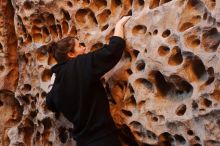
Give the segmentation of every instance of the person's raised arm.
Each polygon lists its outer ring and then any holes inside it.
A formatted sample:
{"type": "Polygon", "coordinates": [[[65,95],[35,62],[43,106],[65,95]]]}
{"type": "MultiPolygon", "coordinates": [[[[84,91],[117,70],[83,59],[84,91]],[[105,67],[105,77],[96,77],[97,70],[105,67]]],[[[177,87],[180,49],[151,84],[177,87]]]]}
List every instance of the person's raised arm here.
{"type": "Polygon", "coordinates": [[[96,77],[99,78],[115,66],[122,56],[123,50],[125,48],[124,31],[124,26],[130,17],[131,16],[124,16],[123,18],[118,21],[115,27],[114,34],[110,39],[110,40],[109,44],[105,44],[102,48],[92,52],[92,62],[93,72],[96,77]]]}

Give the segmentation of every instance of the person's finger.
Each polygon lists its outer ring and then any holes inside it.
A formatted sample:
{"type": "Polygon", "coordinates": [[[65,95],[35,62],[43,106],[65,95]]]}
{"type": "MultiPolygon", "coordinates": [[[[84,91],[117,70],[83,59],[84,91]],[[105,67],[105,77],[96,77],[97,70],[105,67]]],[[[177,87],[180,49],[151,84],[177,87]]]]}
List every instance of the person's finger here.
{"type": "Polygon", "coordinates": [[[122,24],[125,24],[130,18],[132,16],[127,16],[123,17],[119,22],[122,24]]]}
{"type": "Polygon", "coordinates": [[[123,21],[121,22],[126,21],[131,17],[131,16],[125,16],[119,21],[123,21]]]}

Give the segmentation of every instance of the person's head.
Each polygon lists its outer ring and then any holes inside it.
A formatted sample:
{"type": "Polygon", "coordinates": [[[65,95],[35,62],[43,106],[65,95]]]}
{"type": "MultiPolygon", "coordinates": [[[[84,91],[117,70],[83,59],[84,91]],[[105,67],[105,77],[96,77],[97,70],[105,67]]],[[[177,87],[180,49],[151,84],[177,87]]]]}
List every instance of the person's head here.
{"type": "Polygon", "coordinates": [[[68,60],[77,56],[81,54],[84,54],[86,48],[82,45],[81,44],[77,38],[73,37],[67,37],[63,39],[55,43],[55,42],[51,44],[51,47],[50,45],[53,55],[53,56],[58,63],[60,63],[68,60]]]}

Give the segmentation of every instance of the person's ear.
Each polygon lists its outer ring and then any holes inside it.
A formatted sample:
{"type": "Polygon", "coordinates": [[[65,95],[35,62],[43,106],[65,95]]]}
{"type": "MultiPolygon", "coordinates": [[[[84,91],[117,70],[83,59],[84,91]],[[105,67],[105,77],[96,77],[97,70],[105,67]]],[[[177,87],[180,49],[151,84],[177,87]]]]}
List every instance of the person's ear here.
{"type": "Polygon", "coordinates": [[[73,58],[77,55],[76,54],[70,51],[70,52],[67,53],[68,57],[73,58]]]}

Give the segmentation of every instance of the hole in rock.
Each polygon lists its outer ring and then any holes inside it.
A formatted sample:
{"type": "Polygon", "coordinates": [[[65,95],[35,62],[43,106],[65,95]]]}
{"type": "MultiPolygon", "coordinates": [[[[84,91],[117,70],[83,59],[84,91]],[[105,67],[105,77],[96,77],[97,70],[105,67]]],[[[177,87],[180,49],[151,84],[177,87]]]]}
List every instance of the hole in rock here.
{"type": "Polygon", "coordinates": [[[145,64],[144,60],[139,60],[135,63],[136,65],[136,67],[138,71],[141,71],[145,69],[145,64]]]}
{"type": "Polygon", "coordinates": [[[149,75],[149,80],[150,78],[151,83],[155,84],[156,87],[158,92],[161,96],[166,96],[170,89],[170,86],[166,81],[163,75],[160,71],[151,71],[149,75]]]}
{"type": "Polygon", "coordinates": [[[45,5],[44,1],[43,0],[39,0],[39,5],[45,5]]]}
{"type": "MultiPolygon", "coordinates": [[[[60,24],[57,24],[56,26],[59,38],[62,38],[62,29],[60,24]]],[[[65,25],[65,21],[64,24],[65,25]]],[[[68,25],[68,24],[67,23],[67,25],[68,25]]],[[[64,27],[65,27],[66,26],[64,26],[64,27]]],[[[66,31],[66,30],[65,29],[65,31],[66,31]]]]}
{"type": "Polygon", "coordinates": [[[105,0],[93,0],[94,3],[97,8],[99,9],[107,6],[107,1],[105,0]]]}
{"type": "Polygon", "coordinates": [[[158,30],[156,28],[153,32],[154,35],[157,35],[158,34],[158,30]]]}
{"type": "Polygon", "coordinates": [[[150,0],[149,7],[151,9],[155,8],[159,6],[160,0],[150,0]]]}
{"type": "Polygon", "coordinates": [[[48,59],[47,64],[50,65],[56,64],[56,61],[52,54],[53,53],[50,53],[48,59]]]}
{"type": "Polygon", "coordinates": [[[0,100],[0,106],[3,106],[4,103],[0,100]]]}
{"type": "Polygon", "coordinates": [[[32,23],[34,25],[40,26],[38,25],[43,25],[43,24],[45,20],[42,16],[39,16],[39,18],[34,19],[32,23]]]}
{"type": "Polygon", "coordinates": [[[83,2],[83,4],[89,4],[90,2],[90,0],[82,0],[83,2]]]}
{"type": "Polygon", "coordinates": [[[85,23],[85,21],[86,21],[84,17],[86,16],[89,11],[89,9],[79,9],[76,13],[76,15],[75,16],[77,21],[81,23],[85,23]]]}
{"type": "Polygon", "coordinates": [[[197,0],[189,0],[187,4],[189,8],[190,7],[195,7],[201,3],[201,1],[197,0]]]}
{"type": "Polygon", "coordinates": [[[31,117],[34,118],[37,116],[38,112],[38,110],[33,110],[35,111],[31,111],[30,114],[31,117]]]}
{"type": "Polygon", "coordinates": [[[127,14],[127,16],[132,16],[132,10],[130,9],[127,14]]]}
{"type": "Polygon", "coordinates": [[[52,25],[48,28],[50,28],[50,32],[52,36],[57,36],[58,34],[57,30],[57,26],[56,25],[52,25]]]}
{"type": "Polygon", "coordinates": [[[127,100],[126,98],[126,103],[132,105],[132,106],[136,106],[136,101],[134,95],[131,95],[127,100]]]}
{"type": "Polygon", "coordinates": [[[210,76],[214,76],[214,68],[213,67],[209,67],[207,70],[207,71],[210,76]]]}
{"type": "Polygon", "coordinates": [[[124,50],[124,58],[129,60],[131,63],[132,59],[131,55],[129,51],[124,50]]]}
{"type": "Polygon", "coordinates": [[[103,24],[107,22],[111,14],[111,11],[109,9],[105,9],[104,11],[97,16],[97,18],[100,24],[103,24]]]}
{"type": "MultiPolygon", "coordinates": [[[[21,45],[24,43],[23,38],[22,37],[18,37],[18,44],[21,45]]],[[[3,52],[1,50],[0,48],[0,52],[3,52]]]]}
{"type": "MultiPolygon", "coordinates": [[[[111,0],[111,7],[110,8],[113,15],[114,15],[118,12],[120,11],[118,11],[121,7],[122,9],[122,4],[121,0],[111,0]]],[[[126,1],[125,0],[125,2],[126,2],[126,1]]]]}
{"type": "Polygon", "coordinates": [[[41,33],[41,28],[38,27],[34,25],[33,27],[32,25],[31,32],[32,34],[41,33]]]}
{"type": "Polygon", "coordinates": [[[51,119],[48,117],[47,117],[43,119],[42,122],[44,126],[44,130],[47,130],[51,128],[52,126],[51,119]]]}
{"type": "Polygon", "coordinates": [[[117,7],[122,5],[122,4],[121,0],[111,0],[111,3],[113,7],[117,7]]]}
{"type": "Polygon", "coordinates": [[[198,107],[198,105],[196,101],[194,99],[192,103],[192,108],[195,109],[199,108],[198,107]]]}
{"type": "Polygon", "coordinates": [[[194,26],[194,24],[190,22],[186,22],[182,24],[179,29],[180,32],[186,31],[188,29],[194,26]]]}
{"type": "Polygon", "coordinates": [[[42,32],[47,35],[49,35],[50,34],[48,28],[45,26],[42,27],[42,32]]]}
{"type": "Polygon", "coordinates": [[[183,59],[181,52],[181,49],[177,46],[176,46],[172,49],[171,54],[171,55],[168,60],[168,64],[173,66],[178,65],[182,63],[183,59]]]}
{"type": "Polygon", "coordinates": [[[201,144],[195,143],[197,144],[193,144],[192,146],[203,146],[201,144]]]}
{"type": "Polygon", "coordinates": [[[177,107],[176,112],[177,115],[180,116],[184,115],[186,111],[187,108],[185,104],[181,104],[181,105],[177,107]]]}
{"type": "Polygon", "coordinates": [[[204,47],[205,51],[210,52],[215,52],[217,49],[220,43],[220,34],[216,28],[208,28],[204,30],[202,36],[202,46],[204,47]]]}
{"type": "Polygon", "coordinates": [[[2,65],[0,65],[0,70],[2,73],[5,69],[6,68],[2,65]]]}
{"type": "Polygon", "coordinates": [[[146,79],[144,78],[139,78],[135,80],[135,83],[137,87],[139,83],[140,84],[145,85],[143,86],[151,90],[153,87],[152,83],[146,79]]]}
{"type": "Polygon", "coordinates": [[[134,5],[133,9],[137,10],[138,9],[142,9],[143,8],[145,3],[144,0],[135,0],[133,4],[134,5]]]}
{"type": "Polygon", "coordinates": [[[44,90],[41,94],[41,97],[44,98],[45,98],[47,94],[44,90]]]}
{"type": "Polygon", "coordinates": [[[165,132],[161,134],[160,133],[159,137],[158,137],[160,142],[167,142],[172,143],[174,140],[173,136],[169,133],[167,132],[165,132]]]}
{"type": "Polygon", "coordinates": [[[139,101],[138,106],[138,107],[140,110],[142,106],[143,107],[145,105],[145,101],[143,100],[144,101],[139,101]]]}
{"type": "Polygon", "coordinates": [[[208,100],[210,99],[204,98],[203,99],[203,103],[206,107],[210,107],[212,105],[212,101],[208,100]]]}
{"type": "Polygon", "coordinates": [[[44,83],[45,82],[49,81],[52,75],[52,72],[48,69],[46,69],[42,72],[41,79],[44,83]]]}
{"type": "Polygon", "coordinates": [[[198,56],[196,56],[191,60],[190,65],[189,75],[192,80],[200,80],[206,75],[206,71],[205,66],[202,61],[198,56]]]}
{"type": "Polygon", "coordinates": [[[205,3],[210,10],[214,9],[216,5],[216,0],[206,0],[205,3]]]}
{"type": "Polygon", "coordinates": [[[125,71],[130,75],[133,73],[131,69],[130,68],[125,71]]]}
{"type": "Polygon", "coordinates": [[[118,86],[122,91],[124,89],[127,84],[127,82],[125,81],[118,81],[116,86],[118,86]]]}
{"type": "Polygon", "coordinates": [[[208,16],[208,13],[206,11],[203,15],[203,20],[206,20],[208,16]]]}
{"type": "Polygon", "coordinates": [[[72,7],[73,5],[71,1],[68,1],[67,4],[69,7],[72,7]]]}
{"type": "Polygon", "coordinates": [[[156,140],[157,139],[157,135],[151,131],[147,130],[146,129],[146,134],[149,139],[156,140]]]}
{"type": "Polygon", "coordinates": [[[153,118],[152,116],[152,121],[157,122],[158,120],[158,118],[154,116],[153,118]]]}
{"type": "Polygon", "coordinates": [[[133,116],[132,115],[132,112],[131,112],[127,110],[122,109],[121,112],[125,115],[129,117],[133,116]]]}
{"type": "Polygon", "coordinates": [[[29,34],[27,34],[26,42],[31,43],[32,41],[32,36],[29,34]]]}
{"type": "Polygon", "coordinates": [[[61,11],[63,14],[65,19],[69,21],[70,19],[71,21],[71,18],[69,12],[63,9],[61,9],[61,11]]]}
{"type": "Polygon", "coordinates": [[[98,23],[96,19],[95,14],[91,10],[87,8],[88,9],[79,9],[76,13],[75,17],[77,22],[82,25],[82,24],[89,23],[88,25],[96,26],[98,23]]]}
{"type": "Polygon", "coordinates": [[[161,0],[161,4],[164,4],[171,1],[173,0],[161,0]]]}
{"type": "Polygon", "coordinates": [[[32,35],[34,43],[35,42],[41,42],[42,40],[42,34],[38,33],[32,35]]]}
{"type": "Polygon", "coordinates": [[[38,61],[43,61],[47,59],[47,56],[48,54],[46,46],[44,46],[40,47],[39,49],[37,49],[36,53],[36,57],[38,61]]]}
{"type": "Polygon", "coordinates": [[[141,123],[137,121],[133,121],[128,124],[134,127],[134,128],[139,129],[143,127],[141,123]]]}
{"type": "Polygon", "coordinates": [[[0,44],[0,52],[4,51],[3,50],[3,47],[1,43],[0,44]]]}
{"type": "Polygon", "coordinates": [[[26,0],[23,5],[24,9],[25,9],[29,10],[33,8],[34,3],[32,1],[26,0]]]}
{"type": "Polygon", "coordinates": [[[62,30],[63,34],[67,34],[69,29],[69,26],[67,22],[65,21],[63,21],[62,24],[62,30]]]}
{"type": "Polygon", "coordinates": [[[144,5],[145,4],[144,0],[138,0],[138,4],[140,5],[144,5]]]}
{"type": "Polygon", "coordinates": [[[101,31],[104,31],[110,26],[107,24],[101,28],[101,31]]]}
{"type": "Polygon", "coordinates": [[[174,138],[177,140],[175,141],[182,145],[184,145],[186,142],[185,138],[181,135],[176,134],[175,133],[174,138]]]}
{"type": "Polygon", "coordinates": [[[207,85],[211,84],[215,79],[214,70],[214,68],[213,67],[209,67],[207,70],[207,71],[209,75],[208,80],[204,83],[207,85]]]}
{"type": "Polygon", "coordinates": [[[24,84],[23,89],[23,90],[28,91],[30,91],[32,87],[31,86],[30,84],[24,84]]]}
{"type": "Polygon", "coordinates": [[[133,27],[132,31],[133,35],[142,35],[146,33],[147,29],[147,27],[143,25],[135,25],[137,26],[133,27]]]}
{"type": "Polygon", "coordinates": [[[137,57],[140,52],[139,51],[134,49],[133,52],[134,56],[137,57]]]}
{"type": "Polygon", "coordinates": [[[128,87],[131,93],[134,93],[134,90],[131,84],[129,83],[128,87]]]}
{"type": "Polygon", "coordinates": [[[54,25],[55,23],[55,19],[53,14],[48,14],[44,17],[46,17],[45,20],[47,21],[47,25],[54,25]]]}
{"type": "Polygon", "coordinates": [[[168,29],[166,30],[162,33],[162,37],[166,38],[167,37],[171,34],[170,30],[168,29]]]}
{"type": "Polygon", "coordinates": [[[200,141],[200,138],[197,136],[194,137],[196,141],[200,141]]]}
{"type": "Polygon", "coordinates": [[[78,35],[77,34],[77,31],[75,26],[73,24],[72,26],[69,33],[70,34],[74,36],[78,35]]]}
{"type": "Polygon", "coordinates": [[[177,75],[171,75],[169,79],[170,82],[173,83],[174,86],[177,94],[191,93],[190,92],[192,93],[193,87],[193,86],[184,79],[181,77],[177,75]]]}
{"type": "Polygon", "coordinates": [[[200,40],[198,39],[196,39],[192,41],[192,46],[199,46],[200,44],[200,40]]]}
{"type": "Polygon", "coordinates": [[[194,134],[192,130],[188,130],[187,133],[189,135],[193,135],[194,134]]]}
{"type": "Polygon", "coordinates": [[[167,46],[160,46],[158,49],[158,53],[160,56],[164,56],[168,54],[170,52],[170,48],[167,46]]]}

